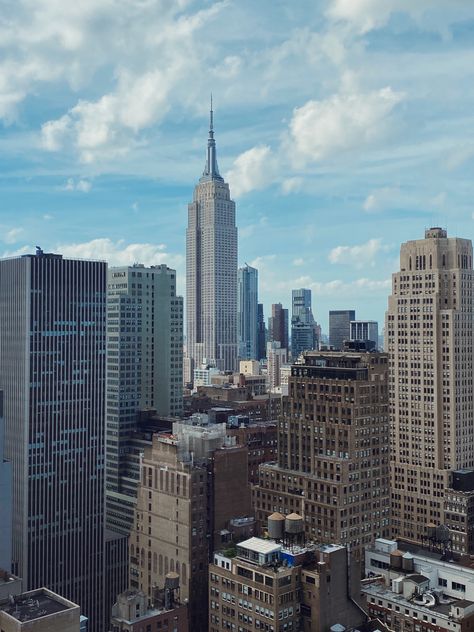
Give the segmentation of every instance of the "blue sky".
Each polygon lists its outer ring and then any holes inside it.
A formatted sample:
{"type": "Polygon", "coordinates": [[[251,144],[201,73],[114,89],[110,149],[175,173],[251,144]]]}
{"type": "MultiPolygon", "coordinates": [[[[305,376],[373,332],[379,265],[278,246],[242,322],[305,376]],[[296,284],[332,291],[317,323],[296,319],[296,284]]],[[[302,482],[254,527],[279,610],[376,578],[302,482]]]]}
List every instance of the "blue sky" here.
{"type": "Polygon", "coordinates": [[[382,320],[401,241],[422,237],[425,227],[441,224],[452,235],[472,238],[474,142],[474,3],[470,0],[294,0],[225,0],[221,2],[181,0],[86,0],[74,3],[57,0],[0,1],[0,254],[9,255],[31,251],[36,244],[71,256],[105,258],[111,263],[165,263],[177,269],[184,295],[186,208],[204,165],[210,91],[214,94],[216,135],[220,169],[230,183],[237,206],[240,263],[249,262],[260,270],[260,296],[268,313],[269,303],[280,301],[289,306],[292,287],[311,287],[315,315],[326,330],[328,309],[356,308],[358,317],[382,320]]]}

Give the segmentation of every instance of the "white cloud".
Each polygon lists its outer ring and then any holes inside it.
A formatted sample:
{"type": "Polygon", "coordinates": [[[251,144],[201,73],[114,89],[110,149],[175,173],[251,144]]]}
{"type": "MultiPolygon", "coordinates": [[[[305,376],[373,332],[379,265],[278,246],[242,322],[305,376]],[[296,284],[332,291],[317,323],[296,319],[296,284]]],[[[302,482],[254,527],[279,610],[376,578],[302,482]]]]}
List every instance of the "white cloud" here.
{"type": "MultiPolygon", "coordinates": [[[[43,148],[50,151],[71,149],[77,152],[82,162],[90,163],[123,155],[132,147],[143,142],[138,135],[142,130],[161,121],[167,112],[174,97],[185,103],[183,93],[187,90],[186,97],[192,101],[193,86],[200,88],[200,80],[206,73],[206,64],[202,62],[209,53],[205,38],[198,38],[198,34],[224,6],[227,2],[216,2],[204,9],[186,13],[182,12],[190,3],[186,0],[170,3],[159,0],[151,2],[140,0],[116,3],[109,0],[99,3],[88,0],[89,13],[78,11],[79,16],[65,9],[65,22],[70,28],[68,42],[56,35],[53,43],[47,40],[51,48],[62,52],[70,45],[76,52],[75,56],[63,55],[58,73],[71,81],[69,74],[74,68],[79,83],[86,81],[86,70],[90,75],[95,68],[112,66],[113,87],[95,100],[81,99],[66,113],[56,119],[43,123],[41,136],[43,148]],[[97,56],[91,54],[99,45],[100,52],[97,56]]],[[[227,68],[238,67],[235,60],[228,57],[227,68]]],[[[51,20],[57,17],[52,10],[51,20]]]]}
{"type": "Polygon", "coordinates": [[[91,190],[92,186],[91,181],[84,179],[80,179],[76,181],[72,178],[69,178],[64,186],[61,187],[62,190],[67,191],[77,191],[87,193],[91,190]]]}
{"type": "Polygon", "coordinates": [[[328,99],[320,101],[311,100],[301,107],[295,109],[290,124],[290,135],[298,161],[303,164],[314,162],[343,151],[355,149],[372,144],[386,136],[389,126],[389,116],[397,104],[404,98],[402,94],[394,91],[389,86],[380,90],[367,93],[337,94],[328,99]]]}
{"type": "Polygon", "coordinates": [[[301,258],[296,258],[292,261],[292,265],[297,267],[302,266],[304,265],[305,261],[304,259],[300,257],[301,258]]]}
{"type": "Polygon", "coordinates": [[[368,213],[375,213],[387,210],[393,206],[393,200],[399,193],[398,189],[390,187],[384,187],[373,191],[367,196],[363,204],[364,211],[368,213]]]}
{"type": "Polygon", "coordinates": [[[139,209],[139,205],[138,202],[133,202],[131,206],[131,210],[132,209],[134,213],[138,213],[139,209]]]}
{"type": "Polygon", "coordinates": [[[167,252],[165,244],[135,243],[126,244],[125,240],[119,240],[115,242],[108,238],[99,238],[88,242],[63,244],[56,245],[56,251],[68,257],[74,258],[106,260],[111,266],[126,265],[131,265],[134,263],[142,263],[147,266],[162,264],[164,263],[172,267],[182,266],[184,258],[182,255],[174,255],[167,252]]]}
{"type": "Polygon", "coordinates": [[[23,228],[19,227],[17,228],[13,228],[5,232],[4,236],[3,241],[8,244],[12,244],[17,243],[19,239],[18,239],[20,235],[24,232],[23,228]]]}
{"type": "Polygon", "coordinates": [[[49,221],[53,219],[53,217],[52,215],[47,213],[48,214],[44,214],[42,217],[44,221],[49,221]]]}
{"type": "Polygon", "coordinates": [[[269,146],[265,145],[258,145],[242,153],[235,159],[232,167],[225,175],[226,180],[230,183],[231,192],[234,197],[239,197],[251,191],[263,188],[273,181],[275,170],[275,159],[269,146]]]}
{"type": "Polygon", "coordinates": [[[327,15],[331,20],[347,22],[358,33],[363,34],[386,25],[393,13],[406,13],[416,20],[422,23],[425,28],[430,27],[443,31],[450,20],[454,22],[458,16],[467,12],[469,3],[462,0],[416,0],[416,2],[409,0],[332,0],[327,11],[327,15]],[[448,14],[439,15],[444,8],[448,14]],[[425,15],[431,12],[430,16],[425,15]]]}
{"type": "Polygon", "coordinates": [[[330,251],[328,258],[331,264],[344,264],[353,266],[358,269],[368,266],[375,266],[375,260],[377,255],[381,252],[387,251],[388,247],[383,245],[381,239],[371,239],[364,244],[353,246],[337,246],[330,251]]]}

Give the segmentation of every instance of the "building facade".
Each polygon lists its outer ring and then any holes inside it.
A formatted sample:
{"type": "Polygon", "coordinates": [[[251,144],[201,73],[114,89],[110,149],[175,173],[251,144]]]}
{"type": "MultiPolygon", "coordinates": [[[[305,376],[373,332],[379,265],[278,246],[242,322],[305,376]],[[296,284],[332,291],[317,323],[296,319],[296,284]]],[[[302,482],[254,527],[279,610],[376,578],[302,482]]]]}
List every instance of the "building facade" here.
{"type": "Polygon", "coordinates": [[[5,456],[12,463],[13,491],[13,573],[22,577],[26,590],[44,586],[79,604],[89,620],[90,632],[103,632],[104,518],[106,319],[106,264],[102,262],[68,260],[57,254],[46,254],[38,248],[36,254],[0,261],[0,384],[4,394],[5,438],[5,456]]]}
{"type": "Polygon", "coordinates": [[[150,408],[164,416],[179,416],[183,413],[182,392],[183,350],[183,299],[176,295],[176,272],[165,265],[154,266],[147,268],[139,264],[109,269],[108,274],[107,330],[107,464],[106,473],[107,527],[128,535],[132,523],[136,499],[137,475],[132,473],[128,464],[128,458],[132,450],[131,443],[137,424],[137,414],[140,409],[150,408]]]}
{"type": "Polygon", "coordinates": [[[281,370],[282,365],[286,364],[288,360],[288,348],[282,348],[280,342],[276,341],[270,342],[267,343],[267,380],[268,390],[272,391],[280,386],[281,370]]]}
{"type": "Polygon", "coordinates": [[[267,332],[265,324],[264,313],[263,308],[263,304],[259,303],[257,307],[257,359],[260,360],[264,359],[266,356],[266,352],[267,332]]]}
{"type": "Polygon", "coordinates": [[[211,114],[206,166],[203,174],[194,190],[193,200],[188,207],[188,225],[186,237],[186,268],[187,352],[193,363],[192,370],[206,360],[221,370],[235,370],[237,361],[237,229],[235,223],[235,204],[230,197],[229,185],[225,183],[218,170],[213,125],[213,113],[211,108],[211,114]]]}
{"type": "Polygon", "coordinates": [[[374,344],[374,348],[377,349],[379,345],[378,325],[377,321],[369,321],[355,320],[350,322],[350,341],[372,341],[374,344]]]}
{"type": "Polygon", "coordinates": [[[317,349],[318,344],[316,324],[313,316],[311,304],[311,289],[300,289],[292,290],[292,308],[291,331],[291,354],[294,362],[298,358],[301,353],[317,349]]]}
{"type": "Polygon", "coordinates": [[[391,471],[393,535],[420,543],[427,535],[428,526],[443,524],[445,490],[451,487],[452,470],[474,467],[473,385],[473,290],[472,245],[469,239],[447,238],[447,232],[439,227],[426,230],[425,238],[401,244],[400,271],[392,275],[392,293],[389,299],[386,317],[386,348],[390,357],[391,471]]]}
{"type": "Polygon", "coordinates": [[[5,439],[3,409],[3,392],[0,390],[0,505],[1,509],[0,516],[0,532],[2,536],[0,539],[0,569],[10,572],[12,565],[12,472],[11,463],[4,459],[5,449],[5,439]]]}
{"type": "Polygon", "coordinates": [[[355,310],[331,310],[329,313],[329,342],[330,346],[339,351],[343,349],[345,339],[346,340],[350,340],[350,322],[355,320],[355,310]]]}
{"type": "Polygon", "coordinates": [[[269,318],[268,335],[268,342],[279,342],[281,348],[289,350],[288,325],[288,309],[283,308],[281,302],[276,304],[272,304],[271,311],[271,317],[269,318]]]}
{"type": "Polygon", "coordinates": [[[385,354],[367,353],[310,352],[304,355],[304,364],[292,365],[288,397],[283,398],[283,411],[278,428],[278,462],[260,466],[260,483],[253,491],[253,500],[258,522],[263,525],[271,513],[279,512],[285,515],[294,512],[303,516],[306,538],[328,543],[341,543],[348,546],[355,557],[360,559],[364,547],[373,542],[376,537],[387,536],[390,530],[388,384],[388,358],[385,354]]]}
{"type": "Polygon", "coordinates": [[[197,427],[184,424],[175,424],[172,435],[154,435],[151,449],[146,447],[141,470],[142,476],[138,494],[135,525],[130,537],[130,589],[143,591],[151,603],[155,587],[163,588],[169,572],[178,574],[181,600],[189,600],[189,617],[193,624],[193,632],[207,631],[207,588],[208,566],[214,545],[220,545],[228,523],[233,518],[249,516],[250,510],[250,493],[248,482],[247,447],[225,444],[225,424],[217,424],[211,427],[197,427]]]}
{"type": "Polygon", "coordinates": [[[351,596],[357,592],[357,573],[351,578],[346,547],[337,546],[314,546],[296,545],[286,542],[253,537],[238,544],[235,557],[230,558],[216,552],[213,562],[209,567],[209,632],[222,632],[230,630],[285,632],[329,632],[331,626],[338,624],[343,628],[364,623],[367,616],[351,596]]]}
{"type": "Polygon", "coordinates": [[[238,270],[238,293],[237,297],[239,358],[243,360],[256,360],[258,355],[258,270],[247,264],[238,270]]]}

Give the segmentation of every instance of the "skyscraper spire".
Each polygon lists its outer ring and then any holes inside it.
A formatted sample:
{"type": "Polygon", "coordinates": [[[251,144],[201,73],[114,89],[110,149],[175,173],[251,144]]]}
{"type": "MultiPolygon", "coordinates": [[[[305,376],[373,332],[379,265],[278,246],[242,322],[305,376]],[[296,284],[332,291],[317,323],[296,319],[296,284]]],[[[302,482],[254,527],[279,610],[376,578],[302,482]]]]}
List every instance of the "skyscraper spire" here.
{"type": "Polygon", "coordinates": [[[216,145],[214,137],[213,104],[212,94],[211,92],[210,111],[210,121],[207,154],[207,159],[205,169],[203,173],[203,179],[216,179],[223,180],[219,173],[216,155],[216,145]]]}

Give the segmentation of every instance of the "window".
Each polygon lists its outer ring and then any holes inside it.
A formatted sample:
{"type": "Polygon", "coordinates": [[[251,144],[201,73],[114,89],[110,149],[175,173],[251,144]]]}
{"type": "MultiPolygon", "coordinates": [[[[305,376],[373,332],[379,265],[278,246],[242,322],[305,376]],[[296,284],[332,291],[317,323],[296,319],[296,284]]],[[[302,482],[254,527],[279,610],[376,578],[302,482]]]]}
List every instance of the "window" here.
{"type": "Polygon", "coordinates": [[[452,581],[452,590],[454,590],[465,593],[465,585],[457,582],[452,581]]]}
{"type": "Polygon", "coordinates": [[[438,586],[447,587],[447,579],[438,577],[438,586]]]}

